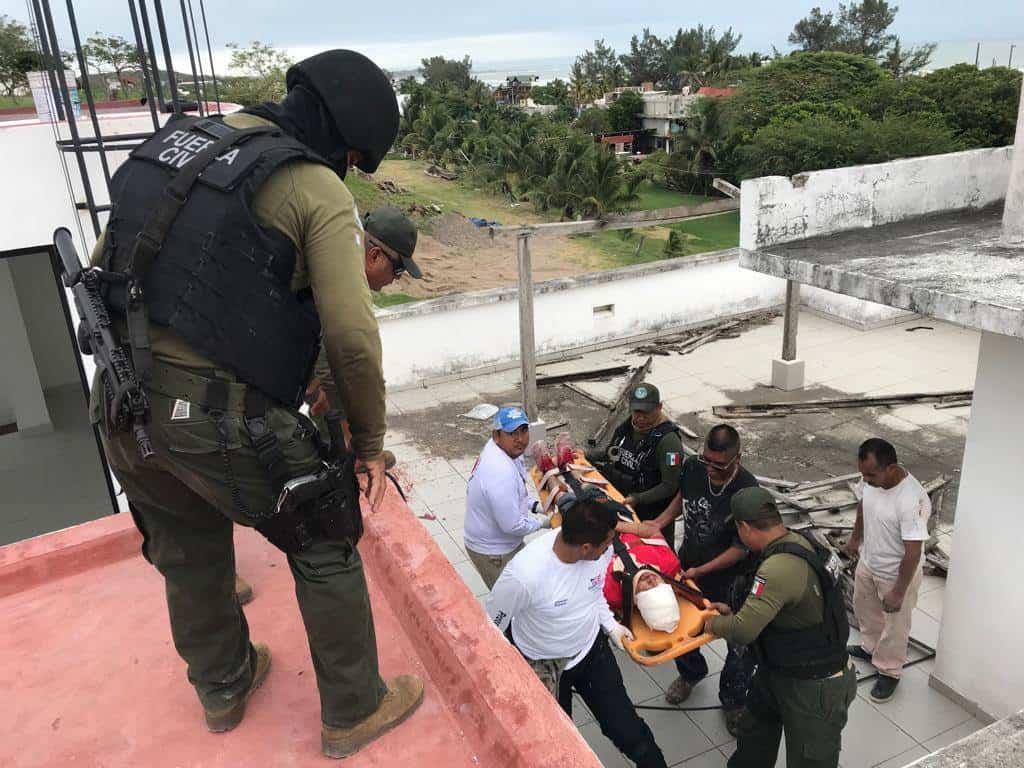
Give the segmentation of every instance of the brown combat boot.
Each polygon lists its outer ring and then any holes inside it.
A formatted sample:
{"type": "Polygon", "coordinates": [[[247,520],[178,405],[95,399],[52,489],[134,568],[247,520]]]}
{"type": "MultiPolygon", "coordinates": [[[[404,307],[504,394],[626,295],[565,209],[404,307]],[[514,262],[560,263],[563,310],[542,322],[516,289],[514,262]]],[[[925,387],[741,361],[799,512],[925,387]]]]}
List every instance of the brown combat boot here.
{"type": "Polygon", "coordinates": [[[205,709],[205,719],[209,731],[216,733],[230,731],[240,723],[244,716],[247,700],[255,690],[259,688],[268,673],[271,663],[271,655],[268,645],[259,642],[253,646],[256,657],[256,663],[252,681],[248,690],[228,706],[217,710],[205,709]]]}
{"type": "Polygon", "coordinates": [[[325,756],[336,759],[348,757],[404,721],[416,710],[423,700],[424,690],[423,680],[414,675],[400,675],[387,682],[388,691],[375,712],[354,726],[347,728],[334,728],[324,725],[322,729],[322,749],[325,756]]]}
{"type": "Polygon", "coordinates": [[[240,575],[236,574],[235,579],[235,593],[240,605],[245,605],[253,600],[254,594],[252,586],[240,575]]]}

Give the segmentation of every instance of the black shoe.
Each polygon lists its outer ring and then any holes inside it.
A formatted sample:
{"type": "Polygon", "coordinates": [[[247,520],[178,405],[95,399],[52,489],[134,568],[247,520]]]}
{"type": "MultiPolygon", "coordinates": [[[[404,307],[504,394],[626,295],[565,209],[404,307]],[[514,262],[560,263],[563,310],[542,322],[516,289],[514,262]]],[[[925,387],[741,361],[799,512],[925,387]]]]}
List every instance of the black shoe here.
{"type": "Polygon", "coordinates": [[[724,709],[724,713],[726,724],[726,728],[729,734],[734,738],[738,737],[739,729],[739,725],[742,717],[745,711],[745,707],[736,707],[734,708],[724,709]]]}
{"type": "Polygon", "coordinates": [[[863,647],[859,645],[848,645],[847,650],[848,654],[852,657],[870,662],[872,659],[872,654],[863,649],[863,647]]]}
{"type": "Polygon", "coordinates": [[[885,675],[879,674],[874,685],[869,694],[872,701],[879,703],[887,701],[892,697],[900,681],[899,679],[885,675]]]}

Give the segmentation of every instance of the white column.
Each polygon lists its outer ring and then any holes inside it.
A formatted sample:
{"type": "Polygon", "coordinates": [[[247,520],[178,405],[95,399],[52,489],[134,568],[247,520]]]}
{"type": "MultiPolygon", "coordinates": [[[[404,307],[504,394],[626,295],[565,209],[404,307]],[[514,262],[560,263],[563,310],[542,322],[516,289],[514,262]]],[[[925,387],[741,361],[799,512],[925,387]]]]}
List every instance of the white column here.
{"type": "Polygon", "coordinates": [[[1021,383],[1024,379],[1024,340],[986,332],[982,336],[969,432],[967,438],[957,506],[950,572],[946,587],[934,680],[994,718],[1003,718],[1024,708],[1024,666],[1016,658],[1024,640],[1024,508],[1020,476],[1024,461],[1024,408],[1021,404],[1021,383]]]}
{"type": "Polygon", "coordinates": [[[1004,209],[1003,222],[1003,243],[1010,247],[1024,248],[1024,83],[1022,83],[1022,91],[1017,119],[1014,149],[1010,177],[1004,209]]]}
{"type": "Polygon", "coordinates": [[[42,390],[35,362],[14,285],[9,260],[0,258],[0,359],[4,370],[2,391],[0,389],[0,414],[15,420],[20,434],[52,430],[52,426],[42,390]]]}

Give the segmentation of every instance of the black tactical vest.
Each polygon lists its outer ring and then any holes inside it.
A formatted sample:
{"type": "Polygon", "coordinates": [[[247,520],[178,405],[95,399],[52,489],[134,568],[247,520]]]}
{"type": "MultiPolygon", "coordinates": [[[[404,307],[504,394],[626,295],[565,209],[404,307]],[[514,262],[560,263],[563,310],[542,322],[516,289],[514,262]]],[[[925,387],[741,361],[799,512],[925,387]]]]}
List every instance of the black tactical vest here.
{"type": "MultiPolygon", "coordinates": [[[[619,453],[615,460],[609,462],[612,476],[608,478],[623,495],[643,492],[658,486],[661,481],[660,467],[656,451],[658,444],[665,435],[679,429],[673,421],[667,421],[657,426],[638,440],[634,440],[634,431],[631,420],[627,419],[614,432],[609,445],[618,447],[619,453]]],[[[655,516],[665,508],[665,502],[658,502],[655,516]]],[[[646,510],[637,509],[638,516],[642,519],[650,519],[643,514],[646,510]]]]}
{"type": "Polygon", "coordinates": [[[768,548],[762,560],[778,554],[789,554],[801,558],[815,571],[821,587],[824,606],[822,623],[808,628],[800,629],[780,629],[770,622],[757,638],[757,649],[760,663],[773,670],[799,678],[822,678],[841,671],[849,661],[846,649],[849,634],[849,628],[844,600],[838,586],[838,557],[808,537],[814,552],[792,542],[784,542],[768,548]]]}
{"type": "MultiPolygon", "coordinates": [[[[252,212],[254,195],[267,178],[283,164],[298,159],[327,164],[303,144],[270,125],[266,132],[254,133],[225,152],[200,174],[142,279],[149,322],[172,329],[199,352],[273,400],[294,408],[300,404],[319,350],[320,323],[310,290],[295,294],[290,287],[296,259],[296,247],[282,232],[259,225],[252,212]]],[[[128,268],[134,242],[154,209],[161,205],[168,182],[206,147],[233,130],[219,119],[187,117],[173,120],[134,151],[111,180],[112,211],[105,236],[104,267],[121,273],[128,268]]],[[[107,298],[113,310],[125,312],[124,289],[111,289],[107,298]]]]}

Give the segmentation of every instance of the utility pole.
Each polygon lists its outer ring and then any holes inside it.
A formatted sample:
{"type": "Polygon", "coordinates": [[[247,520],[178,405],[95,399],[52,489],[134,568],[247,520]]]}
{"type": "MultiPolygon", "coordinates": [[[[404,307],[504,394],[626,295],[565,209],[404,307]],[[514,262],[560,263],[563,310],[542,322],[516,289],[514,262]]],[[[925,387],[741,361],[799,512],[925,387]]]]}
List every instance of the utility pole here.
{"type": "Polygon", "coordinates": [[[1009,57],[1007,67],[1012,69],[1012,65],[1013,53],[1016,45],[1011,43],[1010,48],[1009,57]]]}
{"type": "Polygon", "coordinates": [[[977,45],[976,49],[975,66],[977,68],[979,67],[980,53],[980,42],[978,42],[977,45]]]}

